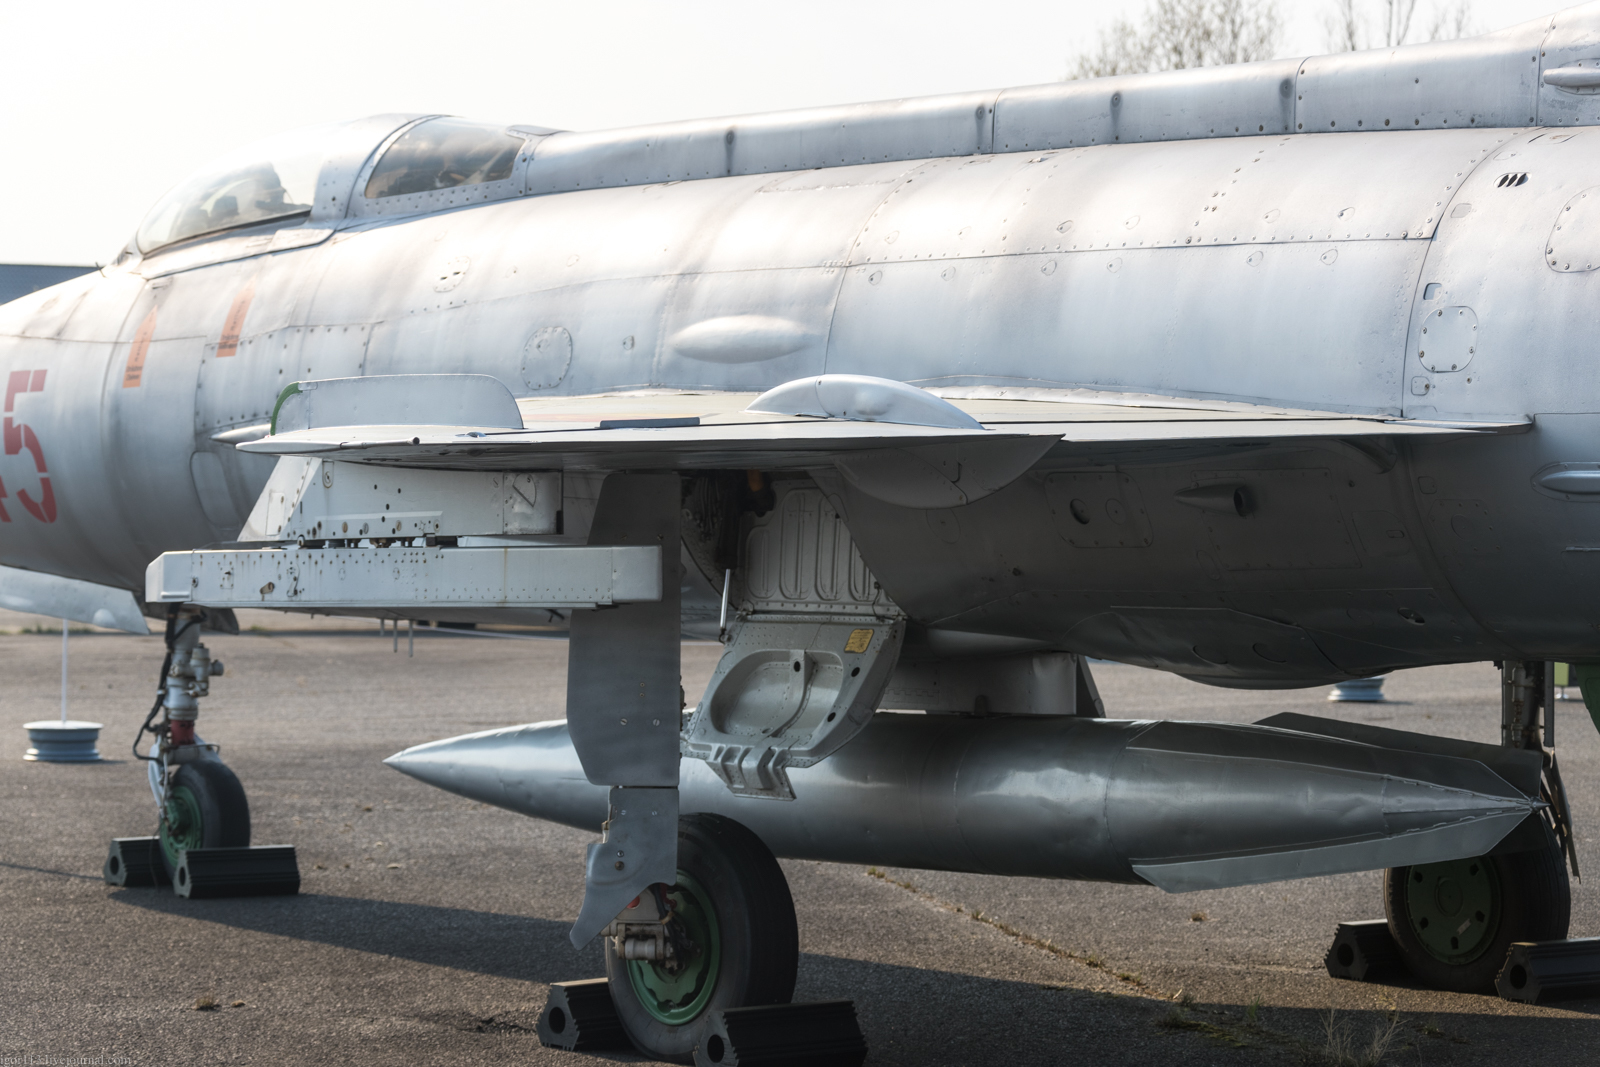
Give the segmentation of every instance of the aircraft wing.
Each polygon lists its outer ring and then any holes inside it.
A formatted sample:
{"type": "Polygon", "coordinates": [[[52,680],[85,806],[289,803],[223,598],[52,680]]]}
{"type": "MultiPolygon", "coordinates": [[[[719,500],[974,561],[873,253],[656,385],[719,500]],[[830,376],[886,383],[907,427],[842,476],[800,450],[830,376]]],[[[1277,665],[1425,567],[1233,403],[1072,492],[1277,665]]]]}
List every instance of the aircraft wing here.
{"type": "Polygon", "coordinates": [[[242,450],[283,456],[442,470],[822,469],[831,466],[868,495],[904,507],[943,508],[971,503],[1006,486],[1054,450],[1206,443],[1219,446],[1243,440],[1319,439],[1356,450],[1381,470],[1393,466],[1394,456],[1366,438],[1525,430],[1527,423],[1447,423],[1159,397],[1049,390],[944,390],[948,395],[891,380],[852,375],[825,375],[791,381],[764,393],[653,390],[580,397],[514,398],[500,381],[487,375],[395,375],[295,383],[280,396],[268,434],[257,441],[234,441],[242,450]]]}
{"type": "MultiPolygon", "coordinates": [[[[398,421],[343,421],[325,416],[297,427],[280,422],[275,433],[237,445],[247,451],[407,466],[465,469],[522,469],[543,465],[576,469],[760,467],[772,469],[812,467],[868,451],[936,446],[966,448],[1009,440],[1055,445],[1148,444],[1283,438],[1354,438],[1515,432],[1529,427],[1528,421],[1484,422],[1430,421],[1169,397],[1045,389],[917,389],[891,382],[900,389],[920,393],[946,411],[912,412],[925,421],[895,421],[895,413],[881,416],[761,402],[795,382],[763,394],[724,391],[644,390],[592,396],[503,399],[489,417],[398,421]],[[943,424],[926,421],[946,414],[943,424]]],[[[422,378],[463,378],[479,376],[395,376],[422,378]]]]}

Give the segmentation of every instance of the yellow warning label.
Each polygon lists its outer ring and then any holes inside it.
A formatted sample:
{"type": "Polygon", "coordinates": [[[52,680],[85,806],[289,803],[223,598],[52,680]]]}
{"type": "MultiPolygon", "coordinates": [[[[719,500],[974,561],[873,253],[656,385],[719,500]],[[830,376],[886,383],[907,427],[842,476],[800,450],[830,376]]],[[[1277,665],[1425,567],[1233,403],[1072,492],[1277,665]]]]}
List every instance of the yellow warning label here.
{"type": "Polygon", "coordinates": [[[853,630],[850,634],[844,649],[845,653],[864,653],[869,648],[875,630],[864,628],[853,630]]]}

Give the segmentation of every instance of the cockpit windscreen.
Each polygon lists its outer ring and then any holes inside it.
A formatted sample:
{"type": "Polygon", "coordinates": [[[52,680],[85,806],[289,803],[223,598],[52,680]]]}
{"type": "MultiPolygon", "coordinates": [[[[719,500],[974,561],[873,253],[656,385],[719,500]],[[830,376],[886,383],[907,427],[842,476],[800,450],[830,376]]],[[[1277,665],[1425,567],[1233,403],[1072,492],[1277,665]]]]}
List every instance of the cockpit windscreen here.
{"type": "Polygon", "coordinates": [[[298,130],[249,145],[234,152],[171,190],[148,214],[138,230],[137,245],[145,254],[170,244],[206,234],[308,215],[312,207],[319,170],[343,124],[334,123],[298,130]]]}
{"type": "Polygon", "coordinates": [[[421,123],[397,139],[378,162],[366,186],[365,197],[372,199],[424,192],[508,179],[511,175],[516,156],[524,144],[523,138],[507,133],[505,128],[452,118],[438,118],[421,123]]]}

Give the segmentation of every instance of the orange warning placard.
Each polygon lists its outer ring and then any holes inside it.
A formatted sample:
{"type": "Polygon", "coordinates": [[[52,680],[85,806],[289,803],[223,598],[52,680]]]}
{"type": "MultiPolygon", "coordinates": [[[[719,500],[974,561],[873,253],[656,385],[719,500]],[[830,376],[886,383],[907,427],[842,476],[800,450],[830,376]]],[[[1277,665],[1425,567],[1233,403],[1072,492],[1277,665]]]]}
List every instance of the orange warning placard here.
{"type": "Polygon", "coordinates": [[[142,380],[142,371],[150,344],[156,327],[157,309],[153,307],[137,330],[130,348],[122,388],[138,388],[142,380]]]}
{"type": "Polygon", "coordinates": [[[232,357],[236,354],[242,333],[242,328],[254,295],[255,279],[252,278],[235,297],[224,323],[221,336],[216,351],[216,358],[232,357]]]}

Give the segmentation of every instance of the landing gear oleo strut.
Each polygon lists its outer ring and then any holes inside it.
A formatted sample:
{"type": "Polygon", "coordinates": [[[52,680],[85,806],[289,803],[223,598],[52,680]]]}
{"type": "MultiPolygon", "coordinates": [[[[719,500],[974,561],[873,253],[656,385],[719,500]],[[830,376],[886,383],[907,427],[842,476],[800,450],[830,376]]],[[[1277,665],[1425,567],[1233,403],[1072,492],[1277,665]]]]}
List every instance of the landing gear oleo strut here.
{"type": "Polygon", "coordinates": [[[242,848],[250,845],[250,818],[247,798],[238,777],[217,757],[218,747],[198,739],[195,728],[200,699],[208,695],[210,678],[223,675],[223,662],[213,659],[199,637],[207,615],[202,608],[175,604],[169,611],[166,632],[166,652],[157,700],[135,740],[135,755],[147,762],[150,785],[158,806],[160,856],[169,879],[177,872],[185,850],[205,848],[242,848]],[[148,755],[138,753],[138,742],[146,732],[155,735],[148,755]]]}

